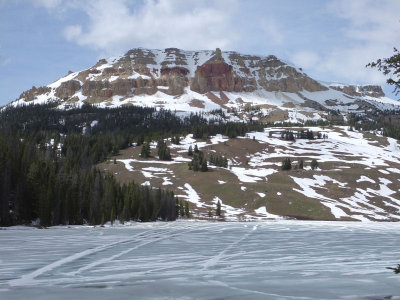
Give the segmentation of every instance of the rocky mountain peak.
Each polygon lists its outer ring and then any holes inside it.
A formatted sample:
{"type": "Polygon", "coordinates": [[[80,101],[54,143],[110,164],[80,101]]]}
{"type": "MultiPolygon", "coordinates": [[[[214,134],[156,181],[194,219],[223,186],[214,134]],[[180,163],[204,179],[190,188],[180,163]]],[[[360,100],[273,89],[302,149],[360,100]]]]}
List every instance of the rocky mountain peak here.
{"type": "MultiPolygon", "coordinates": [[[[60,101],[64,107],[86,103],[108,106],[131,105],[155,106],[186,111],[206,109],[232,108],[241,110],[245,107],[265,105],[279,109],[283,107],[302,108],[307,107],[317,111],[332,110],[344,111],[365,109],[365,105],[355,107],[359,100],[365,101],[385,96],[379,86],[357,86],[320,83],[307,75],[300,69],[271,55],[263,56],[241,54],[237,52],[216,50],[188,51],[175,48],[153,49],[136,48],[128,51],[123,55],[106,59],[101,59],[91,68],[78,72],[69,72],[68,75],[45,87],[33,88],[23,93],[14,105],[29,103],[42,103],[48,101],[60,101]]],[[[378,100],[371,105],[378,107],[382,106],[378,100]]]]}

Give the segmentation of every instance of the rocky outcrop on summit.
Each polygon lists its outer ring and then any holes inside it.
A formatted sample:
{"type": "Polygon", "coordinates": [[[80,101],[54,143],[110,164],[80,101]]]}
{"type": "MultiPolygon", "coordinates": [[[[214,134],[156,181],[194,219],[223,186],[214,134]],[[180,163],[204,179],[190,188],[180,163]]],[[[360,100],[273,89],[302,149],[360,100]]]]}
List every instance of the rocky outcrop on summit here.
{"type": "Polygon", "coordinates": [[[23,99],[27,102],[34,100],[37,96],[49,93],[51,90],[51,88],[47,87],[42,87],[36,88],[34,85],[31,89],[24,92],[20,95],[19,99],[23,99]]]}

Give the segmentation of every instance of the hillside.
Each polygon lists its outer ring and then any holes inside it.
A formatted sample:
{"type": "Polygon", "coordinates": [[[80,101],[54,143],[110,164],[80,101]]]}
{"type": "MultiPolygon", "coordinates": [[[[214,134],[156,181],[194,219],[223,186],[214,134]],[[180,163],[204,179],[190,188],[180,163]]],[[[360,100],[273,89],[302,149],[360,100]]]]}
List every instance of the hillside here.
{"type": "Polygon", "coordinates": [[[183,215],[181,207],[190,201],[190,213],[197,218],[208,217],[220,202],[225,220],[252,220],[286,218],[321,220],[396,221],[400,218],[400,155],[398,141],[400,137],[400,102],[386,98],[380,86],[358,86],[321,82],[310,77],[299,68],[272,56],[259,56],[220,51],[186,51],[173,48],[154,50],[138,48],[118,57],[103,59],[87,70],[73,72],[47,86],[28,90],[0,112],[0,165],[5,169],[1,177],[0,225],[18,224],[40,219],[41,225],[74,224],[101,224],[110,220],[172,220],[183,215]],[[191,165],[192,169],[209,167],[207,172],[196,172],[188,168],[193,156],[188,156],[188,147],[197,145],[205,159],[199,160],[199,153],[191,165]],[[157,146],[160,141],[166,142],[163,154],[167,160],[159,160],[157,146]],[[142,158],[143,143],[150,143],[150,158],[142,158]],[[290,159],[293,169],[285,171],[281,170],[283,159],[290,159]],[[313,159],[320,165],[315,170],[310,167],[313,159]],[[177,204],[174,195],[184,201],[177,204]]]}
{"type": "MultiPolygon", "coordinates": [[[[194,140],[191,134],[183,138],[178,146],[170,143],[172,161],[161,161],[154,157],[143,160],[140,156],[140,147],[130,147],[112,159],[99,165],[102,170],[112,172],[120,182],[134,181],[143,185],[161,186],[173,190],[176,196],[191,202],[191,210],[196,217],[207,217],[210,207],[214,212],[218,199],[222,204],[222,210],[226,220],[245,220],[276,219],[284,217],[303,219],[326,220],[400,221],[400,195],[399,191],[400,157],[400,150],[398,142],[391,138],[383,137],[376,133],[351,131],[346,127],[312,128],[314,135],[321,133],[321,139],[297,139],[293,141],[282,139],[280,134],[288,128],[267,128],[262,132],[250,132],[244,138],[229,139],[221,135],[214,136],[206,140],[194,140]],[[187,168],[191,158],[187,154],[189,145],[197,145],[209,159],[211,154],[227,156],[229,164],[227,168],[211,166],[209,172],[195,172],[187,168]],[[282,171],[281,167],[283,158],[291,158],[293,169],[289,171],[282,171]],[[320,166],[312,171],[310,164],[312,159],[316,159],[320,166]],[[294,169],[300,160],[304,160],[304,169],[294,169]]],[[[156,144],[152,143],[152,154],[156,155],[156,144]]],[[[306,128],[291,128],[295,133],[306,128]]]]}
{"type": "Polygon", "coordinates": [[[32,103],[38,104],[59,101],[59,108],[79,107],[84,103],[93,104],[103,107],[114,107],[131,105],[162,108],[180,112],[201,112],[206,114],[220,109],[224,111],[226,119],[233,121],[244,120],[259,120],[265,122],[287,121],[296,122],[321,119],[340,122],[345,121],[348,113],[372,113],[378,110],[397,110],[400,103],[386,97],[379,86],[358,86],[321,82],[310,77],[299,68],[272,55],[268,56],[247,55],[229,51],[225,52],[220,50],[188,51],[172,48],[160,50],[138,48],[130,50],[121,56],[100,60],[91,68],[78,72],[71,72],[66,76],[46,86],[25,91],[12,105],[32,103]]]}

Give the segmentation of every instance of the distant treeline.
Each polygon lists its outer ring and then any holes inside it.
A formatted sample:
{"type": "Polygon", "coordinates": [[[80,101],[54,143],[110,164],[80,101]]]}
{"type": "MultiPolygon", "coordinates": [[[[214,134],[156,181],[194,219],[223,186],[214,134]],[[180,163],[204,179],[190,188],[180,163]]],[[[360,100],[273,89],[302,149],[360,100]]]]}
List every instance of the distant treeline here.
{"type": "Polygon", "coordinates": [[[388,110],[384,111],[376,112],[365,115],[350,114],[348,124],[349,125],[356,130],[374,131],[380,131],[381,134],[388,137],[394,138],[400,140],[400,111],[395,111],[388,110]]]}

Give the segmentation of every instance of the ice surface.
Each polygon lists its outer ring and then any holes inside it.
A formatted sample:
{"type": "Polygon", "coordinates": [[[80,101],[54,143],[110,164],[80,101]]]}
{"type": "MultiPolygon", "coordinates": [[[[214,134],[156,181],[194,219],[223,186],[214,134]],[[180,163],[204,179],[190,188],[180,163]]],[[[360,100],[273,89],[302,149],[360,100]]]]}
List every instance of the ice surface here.
{"type": "Polygon", "coordinates": [[[159,299],[400,299],[400,277],[387,268],[398,265],[398,242],[400,238],[399,224],[393,223],[308,222],[279,220],[268,222],[244,223],[187,221],[146,223],[134,223],[121,227],[62,227],[40,230],[32,228],[18,227],[0,230],[0,299],[14,300],[23,299],[159,299]]]}

